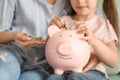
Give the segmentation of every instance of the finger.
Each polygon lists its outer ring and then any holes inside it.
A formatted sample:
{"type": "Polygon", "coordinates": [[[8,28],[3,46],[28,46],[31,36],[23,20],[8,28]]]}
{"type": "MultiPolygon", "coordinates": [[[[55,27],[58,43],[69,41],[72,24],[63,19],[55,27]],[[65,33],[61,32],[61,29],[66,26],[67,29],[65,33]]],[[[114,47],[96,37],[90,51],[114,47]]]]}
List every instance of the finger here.
{"type": "Polygon", "coordinates": [[[85,37],[86,35],[86,34],[88,31],[86,26],[88,26],[86,24],[82,23],[78,24],[76,24],[74,29],[75,29],[78,34],[84,34],[85,37]]]}
{"type": "Polygon", "coordinates": [[[21,33],[21,35],[20,40],[24,41],[28,41],[31,40],[31,36],[29,36],[29,35],[25,33],[21,33]]]}
{"type": "Polygon", "coordinates": [[[16,43],[23,47],[25,46],[23,45],[25,45],[23,41],[19,40],[15,40],[16,43]]]}
{"type": "Polygon", "coordinates": [[[96,54],[96,52],[92,52],[91,55],[90,59],[86,66],[83,68],[83,72],[85,72],[91,69],[97,65],[98,63],[99,65],[100,60],[98,58],[96,54]]]}
{"type": "Polygon", "coordinates": [[[46,42],[46,40],[40,39],[36,39],[26,42],[27,46],[26,44],[26,47],[31,47],[39,45],[44,45],[46,42]]]}
{"type": "Polygon", "coordinates": [[[80,27],[77,31],[76,29],[77,34],[82,35],[82,37],[86,37],[87,35],[87,29],[84,27],[80,27]]]}
{"type": "Polygon", "coordinates": [[[37,43],[33,43],[35,44],[30,44],[23,47],[31,48],[29,47],[34,47],[40,45],[37,43]]]}
{"type": "Polygon", "coordinates": [[[76,30],[78,34],[84,34],[87,35],[84,33],[87,33],[87,29],[83,27],[79,28],[78,30],[76,30]]]}
{"type": "Polygon", "coordinates": [[[95,62],[94,64],[92,60],[90,60],[87,65],[83,68],[83,72],[85,72],[89,70],[95,66],[95,62]]]}
{"type": "Polygon", "coordinates": [[[59,27],[61,26],[61,24],[58,18],[59,17],[55,17],[51,20],[50,25],[55,25],[59,27]]]}
{"type": "Polygon", "coordinates": [[[85,72],[89,70],[94,66],[92,65],[87,65],[87,67],[83,68],[83,72],[85,72]]]}
{"type": "MultiPolygon", "coordinates": [[[[16,40],[15,42],[19,44],[20,46],[25,47],[29,47],[29,46],[34,44],[35,46],[36,44],[36,42],[32,41],[26,41],[16,40]]],[[[38,43],[37,42],[37,44],[38,44],[38,43]]]]}
{"type": "Polygon", "coordinates": [[[79,30],[80,29],[81,30],[86,29],[86,25],[83,23],[78,23],[80,24],[76,23],[73,25],[75,26],[74,29],[79,30]]]}
{"type": "Polygon", "coordinates": [[[50,23],[50,24],[58,26],[59,28],[63,28],[65,24],[65,22],[63,18],[59,17],[56,17],[52,19],[50,23]]]}
{"type": "Polygon", "coordinates": [[[65,21],[64,20],[64,25],[65,23],[64,28],[66,29],[70,29],[71,28],[69,24],[65,21]]]}
{"type": "Polygon", "coordinates": [[[46,42],[46,40],[42,38],[38,38],[35,40],[37,40],[39,44],[45,44],[46,42]]]}
{"type": "Polygon", "coordinates": [[[56,18],[59,24],[59,26],[57,27],[61,28],[65,28],[66,24],[67,25],[64,19],[60,17],[58,17],[56,18]]]}
{"type": "Polygon", "coordinates": [[[78,27],[82,25],[85,25],[85,22],[81,21],[83,22],[80,21],[76,21],[72,24],[77,27],[78,27]]]}
{"type": "MultiPolygon", "coordinates": [[[[90,41],[89,37],[83,36],[79,38],[82,40],[84,40],[88,42],[89,44],[90,42],[90,41]]],[[[85,35],[85,34],[84,33],[84,35],[85,35]]]]}

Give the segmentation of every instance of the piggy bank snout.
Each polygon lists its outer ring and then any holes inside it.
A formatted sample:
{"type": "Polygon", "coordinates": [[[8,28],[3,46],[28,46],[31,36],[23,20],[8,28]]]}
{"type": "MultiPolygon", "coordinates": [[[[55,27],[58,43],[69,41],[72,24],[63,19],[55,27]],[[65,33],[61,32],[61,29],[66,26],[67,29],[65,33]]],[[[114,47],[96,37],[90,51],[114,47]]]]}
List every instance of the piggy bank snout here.
{"type": "Polygon", "coordinates": [[[57,49],[58,53],[59,54],[63,56],[70,55],[70,50],[72,50],[72,46],[68,43],[67,42],[63,42],[59,44],[58,45],[57,49]]]}

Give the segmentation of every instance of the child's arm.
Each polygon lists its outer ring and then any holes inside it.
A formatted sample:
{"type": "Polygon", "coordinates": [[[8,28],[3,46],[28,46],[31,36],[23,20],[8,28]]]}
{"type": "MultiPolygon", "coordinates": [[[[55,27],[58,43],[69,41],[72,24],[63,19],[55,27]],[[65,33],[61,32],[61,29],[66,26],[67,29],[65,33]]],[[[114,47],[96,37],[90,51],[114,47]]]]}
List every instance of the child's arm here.
{"type": "MultiPolygon", "coordinates": [[[[76,29],[79,34],[83,34],[81,33],[86,34],[81,38],[85,40],[86,40],[91,44],[95,51],[97,55],[100,60],[101,61],[107,65],[108,66],[113,68],[114,67],[117,65],[119,58],[118,57],[118,53],[117,48],[115,42],[116,41],[110,41],[110,42],[106,44],[102,43],[104,42],[102,41],[95,36],[89,28],[87,24],[83,23],[79,23],[79,25],[76,29]]],[[[77,23],[76,25],[78,25],[77,23]]]]}
{"type": "Polygon", "coordinates": [[[97,53],[99,59],[104,63],[110,67],[112,67],[112,68],[116,66],[118,62],[119,58],[118,56],[118,52],[114,41],[112,41],[108,43],[105,45],[102,41],[97,38],[92,38],[94,39],[90,40],[93,47],[97,53]]]}

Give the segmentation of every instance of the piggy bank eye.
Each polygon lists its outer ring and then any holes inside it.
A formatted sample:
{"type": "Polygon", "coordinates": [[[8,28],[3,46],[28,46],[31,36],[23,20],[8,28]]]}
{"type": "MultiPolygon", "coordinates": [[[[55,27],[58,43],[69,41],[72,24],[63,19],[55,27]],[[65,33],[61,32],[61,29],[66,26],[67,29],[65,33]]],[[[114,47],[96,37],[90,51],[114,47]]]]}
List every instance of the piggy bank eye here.
{"type": "Polygon", "coordinates": [[[72,37],[72,35],[68,35],[71,37],[72,37]]]}

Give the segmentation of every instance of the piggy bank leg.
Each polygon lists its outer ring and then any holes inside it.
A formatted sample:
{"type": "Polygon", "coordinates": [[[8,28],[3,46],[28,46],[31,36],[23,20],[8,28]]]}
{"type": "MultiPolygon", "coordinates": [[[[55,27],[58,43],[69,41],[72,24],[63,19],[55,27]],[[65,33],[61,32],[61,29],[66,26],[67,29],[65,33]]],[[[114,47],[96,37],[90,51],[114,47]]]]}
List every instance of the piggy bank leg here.
{"type": "Polygon", "coordinates": [[[55,69],[54,72],[55,74],[59,75],[63,75],[64,71],[59,69],[55,69]]]}

